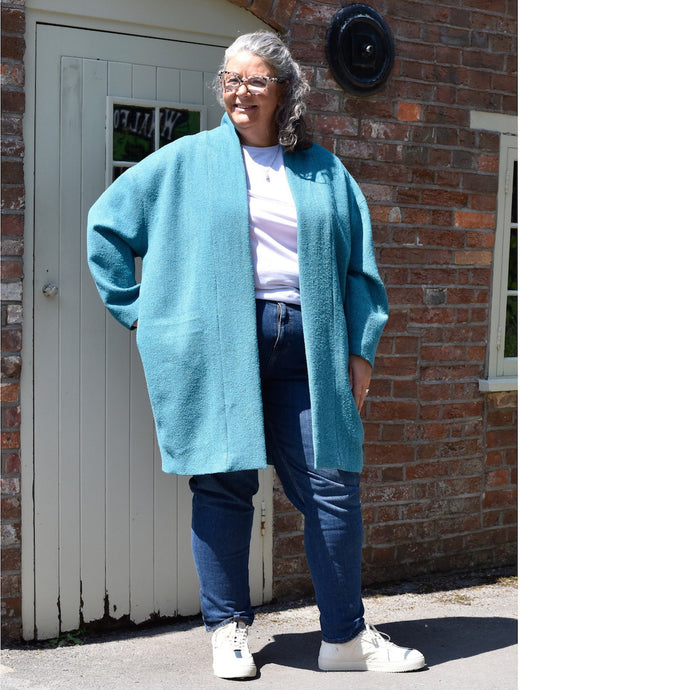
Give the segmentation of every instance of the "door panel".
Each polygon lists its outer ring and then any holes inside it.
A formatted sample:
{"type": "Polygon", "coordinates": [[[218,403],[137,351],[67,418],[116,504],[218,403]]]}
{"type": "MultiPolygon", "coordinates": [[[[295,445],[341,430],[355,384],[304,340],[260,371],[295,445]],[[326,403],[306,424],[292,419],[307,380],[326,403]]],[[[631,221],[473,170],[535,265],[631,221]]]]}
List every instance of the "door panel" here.
{"type": "MultiPolygon", "coordinates": [[[[34,487],[35,620],[38,638],[45,638],[107,616],[141,622],[153,616],[186,615],[199,612],[198,584],[189,546],[191,499],[186,478],[163,474],[143,373],[133,335],[116,323],[101,303],[87,267],[85,229],[87,212],[110,180],[107,140],[109,97],[200,108],[207,127],[218,125],[222,112],[208,87],[222,54],[222,48],[38,24],[37,31],[34,312],[34,487]]],[[[261,511],[257,509],[251,559],[252,600],[258,604],[270,595],[270,518],[261,530],[261,511]]],[[[272,476],[266,471],[256,501],[271,516],[272,476]]]]}

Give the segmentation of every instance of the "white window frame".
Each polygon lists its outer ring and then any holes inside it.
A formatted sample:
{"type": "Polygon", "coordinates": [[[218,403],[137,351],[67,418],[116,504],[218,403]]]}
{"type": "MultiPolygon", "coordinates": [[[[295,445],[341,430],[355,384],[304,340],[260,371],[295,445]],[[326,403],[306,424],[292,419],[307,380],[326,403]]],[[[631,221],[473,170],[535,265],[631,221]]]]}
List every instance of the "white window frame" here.
{"type": "Polygon", "coordinates": [[[510,254],[511,218],[514,162],[517,161],[517,117],[500,114],[471,111],[470,128],[500,132],[499,167],[495,240],[494,247],[487,370],[486,378],[479,380],[479,390],[484,392],[517,390],[518,357],[504,357],[504,327],[506,315],[507,297],[518,293],[508,290],[508,271],[510,254]]]}

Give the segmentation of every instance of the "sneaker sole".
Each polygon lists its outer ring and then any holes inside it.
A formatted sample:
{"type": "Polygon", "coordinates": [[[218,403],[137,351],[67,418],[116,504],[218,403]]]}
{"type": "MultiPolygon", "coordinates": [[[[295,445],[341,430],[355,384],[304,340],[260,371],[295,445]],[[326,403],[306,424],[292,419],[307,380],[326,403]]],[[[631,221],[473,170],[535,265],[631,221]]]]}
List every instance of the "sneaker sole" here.
{"type": "Polygon", "coordinates": [[[221,668],[213,667],[213,672],[216,677],[227,679],[233,679],[254,677],[257,673],[256,665],[252,664],[242,667],[234,666],[234,668],[225,670],[221,668]]]}
{"type": "Polygon", "coordinates": [[[382,663],[362,661],[358,662],[326,662],[318,661],[318,666],[321,671],[365,671],[395,673],[402,673],[419,670],[426,666],[425,659],[420,660],[411,660],[404,662],[393,663],[389,662],[382,663]]]}

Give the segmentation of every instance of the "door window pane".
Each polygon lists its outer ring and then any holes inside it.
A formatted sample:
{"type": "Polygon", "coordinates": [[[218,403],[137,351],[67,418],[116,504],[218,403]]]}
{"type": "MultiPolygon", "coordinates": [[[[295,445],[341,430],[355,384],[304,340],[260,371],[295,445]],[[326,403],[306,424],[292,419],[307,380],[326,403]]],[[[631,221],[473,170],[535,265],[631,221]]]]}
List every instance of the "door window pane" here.
{"type": "Polygon", "coordinates": [[[113,157],[114,161],[138,162],[156,149],[155,132],[155,108],[113,104],[113,157]]]}
{"type": "Polygon", "coordinates": [[[167,108],[160,108],[160,147],[183,136],[200,132],[200,115],[199,111],[186,110],[167,108]]]}

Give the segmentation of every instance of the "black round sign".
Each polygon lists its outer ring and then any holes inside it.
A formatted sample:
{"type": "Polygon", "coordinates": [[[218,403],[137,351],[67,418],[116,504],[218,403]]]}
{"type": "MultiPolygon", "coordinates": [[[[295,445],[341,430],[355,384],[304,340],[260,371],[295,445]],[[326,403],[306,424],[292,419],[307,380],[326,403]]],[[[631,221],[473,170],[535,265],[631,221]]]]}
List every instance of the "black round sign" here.
{"type": "Polygon", "coordinates": [[[356,94],[367,94],[375,92],[384,85],[392,70],[394,59],[394,44],[392,35],[387,25],[378,13],[371,8],[361,4],[354,4],[345,7],[336,13],[329,27],[327,35],[327,59],[332,72],[337,81],[346,91],[356,94]]]}

